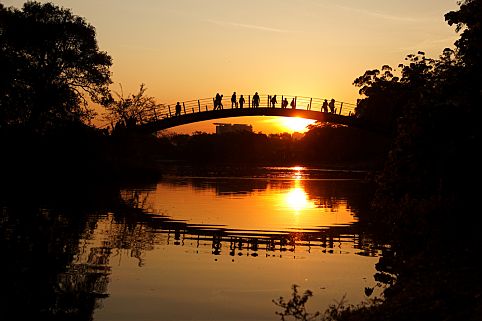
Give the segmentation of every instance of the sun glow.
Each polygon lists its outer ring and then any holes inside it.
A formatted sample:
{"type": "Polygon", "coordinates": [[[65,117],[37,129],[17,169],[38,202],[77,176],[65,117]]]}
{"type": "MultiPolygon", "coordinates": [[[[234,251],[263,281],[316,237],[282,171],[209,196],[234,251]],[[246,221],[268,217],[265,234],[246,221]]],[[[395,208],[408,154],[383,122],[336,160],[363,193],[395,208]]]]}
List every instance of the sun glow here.
{"type": "Polygon", "coordinates": [[[290,131],[291,132],[305,132],[308,130],[307,126],[315,123],[316,121],[314,120],[301,118],[293,117],[283,117],[280,121],[280,125],[286,130],[290,131]]]}
{"type": "Polygon", "coordinates": [[[305,191],[301,188],[298,187],[291,190],[286,195],[286,202],[290,208],[291,208],[295,211],[298,212],[309,207],[309,203],[305,191]]]}

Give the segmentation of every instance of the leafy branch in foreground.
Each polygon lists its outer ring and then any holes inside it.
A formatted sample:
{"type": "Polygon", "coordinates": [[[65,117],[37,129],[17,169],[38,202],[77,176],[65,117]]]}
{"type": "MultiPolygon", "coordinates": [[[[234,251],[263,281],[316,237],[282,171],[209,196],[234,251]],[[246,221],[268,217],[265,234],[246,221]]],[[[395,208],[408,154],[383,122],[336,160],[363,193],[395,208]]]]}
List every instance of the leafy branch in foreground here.
{"type": "MultiPolygon", "coordinates": [[[[294,284],[292,287],[292,292],[290,300],[287,301],[282,297],[276,300],[271,300],[275,305],[280,307],[284,310],[280,312],[276,311],[275,314],[281,316],[281,321],[285,321],[290,317],[294,320],[309,321],[313,321],[317,320],[322,321],[337,321],[350,319],[352,312],[365,310],[379,305],[382,301],[380,298],[373,298],[358,305],[348,305],[346,302],[346,297],[345,295],[338,301],[328,307],[324,313],[317,311],[314,313],[307,312],[306,305],[307,302],[313,295],[312,291],[306,290],[302,296],[298,292],[298,285],[294,284]]],[[[365,288],[365,294],[368,298],[373,292],[374,288],[365,288]]],[[[381,286],[378,283],[377,286],[381,286]]],[[[354,320],[358,320],[356,317],[354,320]]]]}
{"type": "Polygon", "coordinates": [[[314,320],[321,314],[318,311],[313,314],[308,313],[306,309],[305,305],[309,298],[313,295],[312,291],[308,290],[307,289],[303,295],[298,295],[298,285],[294,284],[291,289],[293,290],[291,299],[287,302],[282,296],[277,300],[271,300],[274,304],[284,309],[284,311],[275,313],[280,316],[282,321],[285,321],[287,316],[292,316],[296,320],[301,320],[305,321],[314,320]]]}

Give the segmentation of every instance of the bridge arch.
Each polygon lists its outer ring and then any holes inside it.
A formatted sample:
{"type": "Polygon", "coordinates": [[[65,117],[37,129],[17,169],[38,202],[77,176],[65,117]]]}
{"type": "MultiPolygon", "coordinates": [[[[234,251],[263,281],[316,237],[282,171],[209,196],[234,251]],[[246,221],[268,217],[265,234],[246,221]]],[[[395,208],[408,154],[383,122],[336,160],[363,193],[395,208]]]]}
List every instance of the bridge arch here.
{"type": "MultiPolygon", "coordinates": [[[[141,130],[147,132],[154,132],[182,125],[194,123],[203,121],[234,117],[257,116],[270,116],[295,117],[316,120],[322,122],[328,122],[352,126],[356,126],[357,122],[354,116],[355,104],[348,103],[339,101],[335,101],[335,107],[333,112],[322,111],[322,105],[326,98],[317,98],[293,96],[277,95],[279,100],[273,109],[270,100],[272,96],[268,95],[260,96],[260,102],[258,108],[253,108],[252,97],[249,95],[245,96],[246,102],[242,109],[235,105],[231,105],[230,99],[224,99],[222,108],[218,108],[214,111],[214,98],[209,98],[180,102],[181,106],[181,111],[180,115],[176,115],[175,108],[175,104],[169,105],[163,105],[150,111],[148,114],[142,115],[142,121],[137,127],[141,130]],[[295,108],[288,107],[286,108],[281,108],[281,101],[286,98],[290,102],[295,101],[295,108]]],[[[330,98],[325,100],[329,102],[330,98]]]]}

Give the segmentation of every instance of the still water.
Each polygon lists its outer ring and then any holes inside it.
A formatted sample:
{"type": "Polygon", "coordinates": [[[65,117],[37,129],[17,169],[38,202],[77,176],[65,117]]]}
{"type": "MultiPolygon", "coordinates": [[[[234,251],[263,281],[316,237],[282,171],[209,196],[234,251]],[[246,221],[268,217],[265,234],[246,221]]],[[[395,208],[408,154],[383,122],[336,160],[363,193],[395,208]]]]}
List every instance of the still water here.
{"type": "Polygon", "coordinates": [[[282,296],[289,299],[293,283],[299,285],[301,293],[308,289],[314,293],[308,304],[309,311],[322,310],[343,298],[349,303],[356,304],[366,300],[364,289],[375,285],[374,274],[381,251],[366,234],[360,221],[360,215],[366,208],[366,183],[348,176],[326,175],[326,171],[295,167],[291,168],[266,168],[254,174],[222,176],[218,173],[205,175],[181,175],[171,172],[155,184],[137,186],[121,189],[119,204],[72,213],[60,208],[46,208],[30,209],[28,213],[19,213],[8,207],[3,207],[1,222],[2,247],[18,256],[7,268],[12,278],[9,282],[17,289],[27,288],[29,293],[20,293],[25,303],[45,314],[75,315],[80,319],[109,320],[280,320],[274,312],[280,310],[271,301],[282,296]]]}

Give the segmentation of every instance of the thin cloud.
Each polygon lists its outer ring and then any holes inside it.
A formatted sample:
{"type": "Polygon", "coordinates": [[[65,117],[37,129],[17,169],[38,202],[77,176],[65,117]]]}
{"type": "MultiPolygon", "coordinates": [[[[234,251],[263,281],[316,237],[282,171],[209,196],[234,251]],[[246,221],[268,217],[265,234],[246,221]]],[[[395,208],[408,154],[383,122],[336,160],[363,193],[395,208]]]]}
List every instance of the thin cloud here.
{"type": "Polygon", "coordinates": [[[453,43],[457,40],[457,36],[455,34],[454,36],[442,38],[428,39],[420,42],[411,46],[405,47],[400,48],[401,51],[408,52],[410,53],[416,51],[420,50],[425,51],[436,49],[440,49],[441,47],[448,48],[454,48],[453,43]]]}
{"type": "Polygon", "coordinates": [[[291,32],[288,30],[280,29],[269,27],[257,25],[249,24],[243,24],[239,23],[222,21],[212,20],[206,20],[207,22],[221,26],[232,27],[250,29],[268,32],[281,33],[286,33],[291,32]]]}
{"type": "Polygon", "coordinates": [[[410,23],[418,21],[420,21],[420,19],[415,18],[411,17],[401,16],[397,16],[384,13],[376,12],[362,9],[344,6],[338,5],[334,5],[338,8],[345,10],[347,10],[374,17],[392,21],[410,23]]]}

